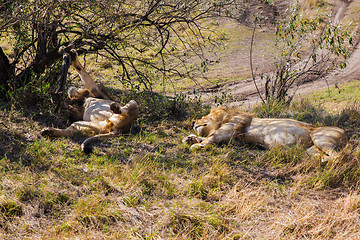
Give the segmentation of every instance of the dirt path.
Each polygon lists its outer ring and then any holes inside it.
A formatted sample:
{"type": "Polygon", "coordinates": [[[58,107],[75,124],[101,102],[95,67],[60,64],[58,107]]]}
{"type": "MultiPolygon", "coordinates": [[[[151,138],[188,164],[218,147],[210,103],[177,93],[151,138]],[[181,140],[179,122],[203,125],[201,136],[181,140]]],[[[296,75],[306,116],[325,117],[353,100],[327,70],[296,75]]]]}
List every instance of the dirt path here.
{"type": "MultiPolygon", "coordinates": [[[[299,87],[296,92],[296,95],[303,95],[316,90],[332,87],[336,84],[340,85],[353,80],[360,80],[360,42],[358,42],[355,47],[348,61],[346,68],[337,70],[335,70],[322,79],[304,84],[299,87]]],[[[261,102],[256,89],[253,79],[246,79],[248,80],[230,82],[219,86],[206,89],[201,91],[200,93],[204,99],[213,99],[214,95],[216,95],[220,97],[225,94],[232,97],[234,99],[230,105],[234,106],[251,105],[261,102]]],[[[344,17],[350,2],[348,2],[337,0],[334,5],[334,13],[335,11],[334,22],[340,22],[344,17]]],[[[256,82],[261,92],[264,85],[264,81],[258,78],[256,82]]]]}

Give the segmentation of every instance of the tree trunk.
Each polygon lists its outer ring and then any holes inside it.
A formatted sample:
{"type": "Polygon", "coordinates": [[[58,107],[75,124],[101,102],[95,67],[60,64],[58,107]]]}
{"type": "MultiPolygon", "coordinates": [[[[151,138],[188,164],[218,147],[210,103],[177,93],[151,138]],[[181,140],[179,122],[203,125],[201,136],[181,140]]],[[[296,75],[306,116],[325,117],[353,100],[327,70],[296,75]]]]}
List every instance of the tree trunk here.
{"type": "Polygon", "coordinates": [[[5,100],[6,98],[6,93],[9,89],[9,85],[10,69],[10,65],[9,61],[7,57],[4,53],[1,47],[0,48],[0,99],[5,100]]]}

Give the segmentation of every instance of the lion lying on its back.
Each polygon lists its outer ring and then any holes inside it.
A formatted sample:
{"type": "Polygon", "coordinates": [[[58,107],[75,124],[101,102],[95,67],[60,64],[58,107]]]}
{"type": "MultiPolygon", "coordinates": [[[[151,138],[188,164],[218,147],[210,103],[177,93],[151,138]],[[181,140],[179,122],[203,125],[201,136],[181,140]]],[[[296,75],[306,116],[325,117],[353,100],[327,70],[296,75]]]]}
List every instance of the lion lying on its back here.
{"type": "Polygon", "coordinates": [[[111,100],[103,93],[81,64],[78,57],[77,53],[74,49],[70,51],[73,53],[72,65],[77,71],[86,89],[78,89],[74,87],[69,87],[68,94],[69,98],[80,104],[77,106],[68,106],[72,113],[81,120],[73,123],[65,129],[51,128],[46,128],[41,131],[41,136],[59,137],[63,136],[70,137],[79,132],[92,132],[98,135],[87,138],[82,144],[81,147],[85,153],[91,153],[91,148],[89,144],[93,141],[103,138],[107,138],[112,137],[119,133],[129,132],[130,128],[137,118],[139,114],[139,106],[133,99],[123,106],[119,103],[111,100]]]}
{"type": "Polygon", "coordinates": [[[276,146],[293,146],[300,143],[310,148],[307,151],[309,155],[320,154],[331,158],[338,155],[337,149],[346,142],[345,130],[335,127],[314,127],[313,125],[290,119],[277,119],[271,118],[265,119],[252,117],[250,114],[241,112],[234,108],[218,107],[202,118],[196,121],[194,125],[194,130],[199,136],[192,134],[183,139],[184,143],[192,144],[191,149],[196,149],[210,144],[224,142],[228,141],[234,137],[245,143],[253,144],[269,148],[276,146]]]}

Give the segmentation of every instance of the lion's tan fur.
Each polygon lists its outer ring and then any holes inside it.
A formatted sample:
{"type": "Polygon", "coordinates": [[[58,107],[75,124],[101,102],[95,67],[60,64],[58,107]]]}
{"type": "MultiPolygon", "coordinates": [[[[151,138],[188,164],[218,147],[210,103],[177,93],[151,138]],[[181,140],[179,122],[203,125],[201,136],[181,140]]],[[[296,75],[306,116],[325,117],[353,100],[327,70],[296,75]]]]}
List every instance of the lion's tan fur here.
{"type": "Polygon", "coordinates": [[[346,141],[345,131],[337,127],[321,127],[317,128],[310,124],[291,119],[259,118],[253,117],[251,114],[242,112],[235,108],[218,107],[202,118],[196,121],[194,125],[194,129],[198,136],[193,134],[183,139],[183,142],[192,144],[191,149],[196,149],[214,143],[226,142],[233,138],[235,138],[245,143],[259,145],[267,148],[271,148],[277,146],[292,146],[299,143],[309,147],[308,154],[320,154],[330,157],[337,156],[339,147],[346,141]]]}
{"type": "Polygon", "coordinates": [[[86,89],[78,89],[74,87],[70,87],[68,91],[69,99],[82,102],[81,106],[73,107],[72,112],[83,120],[75,122],[65,129],[51,128],[44,129],[41,133],[44,136],[52,136],[57,137],[64,136],[71,137],[77,132],[86,132],[90,131],[98,135],[96,135],[85,140],[82,144],[82,148],[85,152],[92,150],[86,146],[91,142],[98,139],[110,137],[120,132],[128,132],[131,126],[138,116],[139,112],[139,106],[133,99],[123,107],[118,103],[108,99],[108,97],[102,93],[93,80],[79,62],[77,54],[74,54],[75,58],[71,64],[75,67],[84,83],[86,89]]]}
{"type": "Polygon", "coordinates": [[[99,87],[87,72],[80,62],[79,59],[78,55],[75,49],[71,50],[73,60],[72,58],[72,65],[79,75],[81,80],[84,85],[85,89],[89,91],[91,96],[94,97],[104,99],[110,99],[107,95],[103,93],[99,87]]]}

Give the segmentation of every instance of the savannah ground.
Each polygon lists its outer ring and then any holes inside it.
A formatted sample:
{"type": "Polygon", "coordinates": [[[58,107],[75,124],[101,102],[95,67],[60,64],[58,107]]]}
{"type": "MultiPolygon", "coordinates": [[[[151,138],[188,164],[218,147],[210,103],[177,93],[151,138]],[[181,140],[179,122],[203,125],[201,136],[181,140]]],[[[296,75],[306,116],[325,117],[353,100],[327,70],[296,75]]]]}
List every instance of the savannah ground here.
{"type": "MultiPolygon", "coordinates": [[[[243,109],[262,117],[288,117],[311,123],[317,126],[333,125],[346,129],[349,140],[340,157],[323,164],[317,159],[308,157],[301,145],[286,149],[275,148],[268,151],[250,146],[242,146],[234,142],[211,146],[199,151],[191,152],[188,146],[181,143],[181,139],[190,134],[192,121],[209,112],[209,100],[205,105],[201,100],[206,97],[199,93],[193,98],[181,93],[171,100],[134,93],[124,96],[114,90],[119,101],[124,102],[129,98],[137,100],[142,108],[142,114],[129,134],[102,141],[94,145],[94,152],[88,156],[81,152],[80,143],[87,137],[80,135],[70,138],[49,139],[40,137],[39,132],[46,126],[66,127],[70,122],[59,114],[33,107],[17,108],[6,103],[1,104],[0,122],[0,238],[7,239],[360,239],[360,143],[360,95],[359,70],[347,75],[348,83],[300,96],[288,107],[273,105],[247,105],[240,101],[243,109]]],[[[105,61],[95,62],[91,59],[86,67],[107,86],[109,82],[104,81],[115,67],[105,61]]],[[[249,78],[248,68],[244,67],[245,71],[227,75],[227,70],[221,77],[216,70],[210,72],[218,82],[249,78]]],[[[220,98],[213,97],[211,105],[230,104],[239,96],[220,93],[220,98]]],[[[249,42],[246,27],[237,35],[232,32],[239,28],[230,27],[230,36],[238,37],[236,41],[249,42]]],[[[228,69],[238,69],[238,65],[245,65],[234,60],[228,69]]],[[[214,69],[218,63],[221,70],[227,63],[214,61],[214,69]]],[[[262,41],[268,41],[269,35],[264,31],[262,41]]],[[[236,54],[232,59],[239,59],[240,49],[236,54]]],[[[235,45],[230,38],[228,43],[230,47],[235,45]]],[[[24,104],[32,99],[23,97],[24,104]]],[[[72,69],[71,76],[76,75],[72,69]]],[[[233,85],[226,82],[224,86],[233,85]]]]}
{"type": "MultiPolygon", "coordinates": [[[[140,118],[130,134],[99,143],[92,154],[86,156],[80,149],[80,142],[86,137],[79,135],[73,138],[49,139],[40,137],[39,132],[45,124],[40,121],[44,117],[38,114],[4,108],[1,112],[1,127],[2,156],[0,164],[1,182],[0,214],[1,237],[7,239],[304,239],[358,239],[360,232],[360,199],[359,188],[360,172],[359,159],[360,155],[359,140],[360,110],[357,103],[360,99],[352,99],[353,90],[359,88],[358,82],[342,86],[344,91],[340,96],[335,88],[331,90],[330,97],[327,91],[319,92],[310,99],[297,101],[289,108],[274,109],[270,112],[276,116],[293,118],[319,125],[334,125],[347,129],[350,140],[340,157],[323,164],[317,159],[308,157],[301,146],[285,149],[275,148],[267,151],[249,146],[239,146],[236,142],[227,144],[210,146],[200,151],[190,152],[189,147],[181,143],[181,139],[190,133],[192,120],[208,111],[195,102],[186,106],[188,113],[184,118],[151,119],[140,118]],[[339,111],[330,111],[315,99],[319,99],[333,106],[341,106],[346,103],[339,111]]],[[[262,106],[252,110],[259,116],[268,114],[270,110],[262,106]]],[[[47,119],[46,122],[52,122],[56,119],[47,119]]]]}

